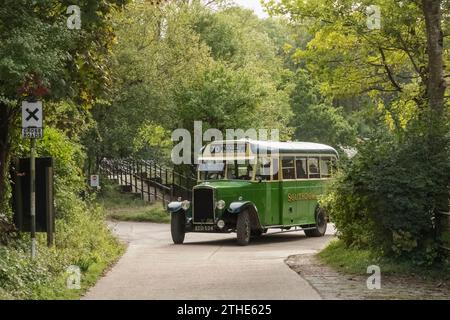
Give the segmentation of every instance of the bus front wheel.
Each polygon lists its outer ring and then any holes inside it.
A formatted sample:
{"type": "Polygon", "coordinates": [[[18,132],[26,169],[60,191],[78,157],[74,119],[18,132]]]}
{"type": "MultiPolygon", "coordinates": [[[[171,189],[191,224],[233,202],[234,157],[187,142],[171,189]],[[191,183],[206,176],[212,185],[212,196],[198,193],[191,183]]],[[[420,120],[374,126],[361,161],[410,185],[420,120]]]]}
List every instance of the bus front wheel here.
{"type": "Polygon", "coordinates": [[[321,237],[325,235],[327,228],[327,221],[326,214],[324,210],[320,208],[319,207],[316,211],[315,217],[316,225],[314,229],[312,229],[304,230],[306,236],[309,237],[321,237]]]}
{"type": "Polygon", "coordinates": [[[182,212],[171,213],[171,233],[174,244],[183,244],[185,237],[185,227],[186,223],[185,218],[185,214],[186,213],[182,212]]]}
{"type": "Polygon", "coordinates": [[[238,215],[236,228],[237,236],[237,241],[238,245],[245,246],[249,244],[251,232],[250,217],[249,212],[246,210],[244,211],[238,215]]]}

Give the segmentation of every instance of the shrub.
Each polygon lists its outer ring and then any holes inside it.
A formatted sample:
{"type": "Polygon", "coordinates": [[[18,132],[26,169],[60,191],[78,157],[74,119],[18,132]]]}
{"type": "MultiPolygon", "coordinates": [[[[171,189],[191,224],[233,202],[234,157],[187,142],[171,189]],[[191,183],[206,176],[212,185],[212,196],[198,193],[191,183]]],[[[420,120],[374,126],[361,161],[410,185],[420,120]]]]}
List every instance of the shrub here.
{"type": "MultiPolygon", "coordinates": [[[[105,223],[105,213],[101,208],[88,201],[83,201],[79,195],[85,189],[85,185],[82,169],[84,158],[83,150],[76,141],[68,139],[64,133],[52,128],[46,128],[44,139],[40,140],[38,144],[38,156],[50,156],[54,158],[55,178],[55,202],[56,220],[55,247],[47,249],[45,235],[38,233],[38,252],[36,261],[30,259],[29,245],[30,241],[29,234],[21,234],[14,238],[9,240],[9,246],[0,246],[0,298],[7,299],[41,299],[76,298],[82,291],[71,291],[66,288],[66,269],[73,264],[79,266],[84,275],[81,279],[83,288],[91,284],[95,277],[85,275],[96,272],[96,276],[119,256],[123,249],[109,231],[105,223]]],[[[26,147],[21,147],[23,153],[28,151],[26,147]]]]}
{"type": "Polygon", "coordinates": [[[435,210],[440,200],[446,197],[446,188],[450,179],[450,160],[447,147],[449,142],[432,141],[435,145],[442,148],[430,148],[430,137],[418,130],[401,137],[386,132],[379,133],[360,145],[358,156],[343,165],[328,193],[322,201],[339,230],[339,236],[347,246],[355,246],[359,248],[368,248],[381,254],[412,259],[415,264],[432,264],[438,256],[438,246],[435,240],[435,210]]]}

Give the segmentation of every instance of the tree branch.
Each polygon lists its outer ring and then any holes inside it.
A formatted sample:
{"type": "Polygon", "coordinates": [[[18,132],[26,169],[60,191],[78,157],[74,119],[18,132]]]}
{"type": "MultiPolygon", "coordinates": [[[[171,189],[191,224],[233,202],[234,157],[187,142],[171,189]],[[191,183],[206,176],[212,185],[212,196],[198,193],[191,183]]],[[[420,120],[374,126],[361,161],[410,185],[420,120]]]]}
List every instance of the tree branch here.
{"type": "Polygon", "coordinates": [[[397,90],[397,91],[402,92],[403,90],[399,84],[396,81],[393,76],[392,72],[387,64],[385,53],[384,54],[383,48],[379,47],[379,52],[380,52],[383,64],[383,66],[387,74],[389,79],[392,84],[397,90]]]}

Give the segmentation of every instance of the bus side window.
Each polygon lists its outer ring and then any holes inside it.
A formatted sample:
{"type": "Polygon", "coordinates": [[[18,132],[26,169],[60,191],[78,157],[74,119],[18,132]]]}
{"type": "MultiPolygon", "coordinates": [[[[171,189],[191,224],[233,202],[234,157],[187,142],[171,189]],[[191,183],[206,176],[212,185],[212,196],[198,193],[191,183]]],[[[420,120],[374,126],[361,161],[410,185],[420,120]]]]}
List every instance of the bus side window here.
{"type": "Polygon", "coordinates": [[[307,158],[301,157],[303,158],[296,158],[296,175],[297,179],[306,179],[308,178],[307,167],[307,158]]]}
{"type": "Polygon", "coordinates": [[[258,178],[264,181],[269,181],[270,179],[271,174],[270,172],[271,162],[270,158],[262,158],[258,159],[258,163],[256,175],[257,180],[258,178]]]}
{"type": "Polygon", "coordinates": [[[320,178],[319,162],[319,158],[315,157],[310,157],[312,158],[308,158],[308,164],[309,178],[320,178]]]}
{"type": "Polygon", "coordinates": [[[295,179],[295,172],[294,157],[286,157],[282,159],[283,181],[284,180],[290,180],[295,179]]]}
{"type": "Polygon", "coordinates": [[[321,157],[320,162],[320,169],[321,177],[324,178],[329,178],[331,175],[331,157],[321,157]]]}
{"type": "Polygon", "coordinates": [[[279,179],[279,159],[277,158],[272,158],[271,164],[272,176],[272,180],[274,181],[278,181],[279,179]]]}

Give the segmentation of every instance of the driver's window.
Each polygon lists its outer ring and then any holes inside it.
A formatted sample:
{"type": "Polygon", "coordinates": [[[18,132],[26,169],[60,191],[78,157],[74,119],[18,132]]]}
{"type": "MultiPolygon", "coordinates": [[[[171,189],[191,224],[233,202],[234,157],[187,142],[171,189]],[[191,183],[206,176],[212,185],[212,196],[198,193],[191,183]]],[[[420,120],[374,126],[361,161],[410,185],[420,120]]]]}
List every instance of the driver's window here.
{"type": "Polygon", "coordinates": [[[227,171],[227,179],[232,180],[238,179],[241,180],[251,180],[253,176],[253,167],[248,161],[245,163],[238,163],[238,161],[234,161],[234,163],[232,163],[228,164],[227,171]]]}
{"type": "Polygon", "coordinates": [[[256,174],[256,179],[259,179],[265,181],[269,181],[270,179],[271,173],[270,175],[271,163],[270,158],[261,158],[259,159],[258,160],[258,164],[256,174]]]}

